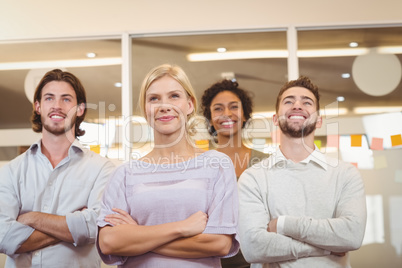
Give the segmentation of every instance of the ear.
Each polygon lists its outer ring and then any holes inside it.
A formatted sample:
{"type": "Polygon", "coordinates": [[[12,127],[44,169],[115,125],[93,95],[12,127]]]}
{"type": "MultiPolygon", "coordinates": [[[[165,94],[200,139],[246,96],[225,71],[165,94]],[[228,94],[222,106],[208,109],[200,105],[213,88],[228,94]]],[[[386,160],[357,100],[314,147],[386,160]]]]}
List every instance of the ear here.
{"type": "Polygon", "coordinates": [[[274,114],[272,118],[273,120],[273,122],[275,126],[279,126],[279,120],[277,114],[274,114]]]}
{"type": "Polygon", "coordinates": [[[77,115],[78,117],[83,115],[85,110],[85,103],[80,103],[79,105],[78,103],[77,110],[77,115]]]}
{"type": "Polygon", "coordinates": [[[316,124],[316,128],[321,128],[323,121],[322,116],[318,116],[316,124]]]}
{"type": "Polygon", "coordinates": [[[188,103],[189,106],[188,107],[187,115],[190,115],[194,110],[194,105],[193,98],[189,98],[188,103]]]}
{"type": "Polygon", "coordinates": [[[42,114],[40,112],[41,108],[40,110],[40,105],[39,101],[35,101],[34,106],[35,104],[35,110],[38,115],[42,114]]]}

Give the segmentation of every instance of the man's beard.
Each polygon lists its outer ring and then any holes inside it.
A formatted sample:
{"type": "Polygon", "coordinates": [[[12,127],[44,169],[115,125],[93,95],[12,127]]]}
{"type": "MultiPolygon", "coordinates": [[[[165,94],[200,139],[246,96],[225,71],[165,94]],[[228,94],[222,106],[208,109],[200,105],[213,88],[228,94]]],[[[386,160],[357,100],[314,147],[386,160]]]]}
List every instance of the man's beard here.
{"type": "Polygon", "coordinates": [[[293,127],[285,120],[279,120],[279,127],[284,135],[294,138],[298,138],[305,137],[309,135],[315,131],[316,127],[316,121],[312,123],[305,126],[304,125],[298,129],[294,127],[293,127]]]}
{"type": "Polygon", "coordinates": [[[75,113],[70,120],[65,120],[66,125],[64,126],[52,126],[48,124],[46,124],[46,120],[42,117],[43,128],[47,130],[50,133],[57,136],[63,135],[74,127],[77,120],[77,116],[75,113]]]}

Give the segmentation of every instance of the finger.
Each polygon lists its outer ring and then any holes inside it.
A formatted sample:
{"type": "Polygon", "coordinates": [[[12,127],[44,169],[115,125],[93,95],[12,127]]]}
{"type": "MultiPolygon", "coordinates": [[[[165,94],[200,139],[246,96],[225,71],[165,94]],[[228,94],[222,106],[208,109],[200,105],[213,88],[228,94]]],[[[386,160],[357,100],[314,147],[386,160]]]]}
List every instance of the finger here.
{"type": "Polygon", "coordinates": [[[127,215],[125,216],[129,215],[127,212],[121,209],[117,208],[113,208],[112,210],[122,215],[127,215]]]}

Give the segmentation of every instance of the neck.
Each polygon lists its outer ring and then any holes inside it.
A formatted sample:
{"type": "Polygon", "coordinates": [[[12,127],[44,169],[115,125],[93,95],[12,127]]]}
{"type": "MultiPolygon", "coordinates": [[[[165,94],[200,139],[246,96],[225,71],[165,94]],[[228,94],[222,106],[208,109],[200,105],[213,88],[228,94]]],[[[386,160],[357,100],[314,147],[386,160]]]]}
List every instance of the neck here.
{"type": "Polygon", "coordinates": [[[309,135],[309,136],[301,138],[294,138],[284,135],[281,131],[280,136],[280,148],[282,152],[286,158],[291,160],[296,163],[300,162],[309,156],[313,152],[315,148],[314,143],[314,132],[309,135]]]}
{"type": "Polygon", "coordinates": [[[150,157],[155,158],[163,157],[178,162],[185,161],[189,159],[194,157],[195,153],[199,152],[200,150],[191,145],[187,139],[186,134],[181,138],[167,136],[165,135],[155,135],[154,146],[153,150],[149,155],[150,157]]]}
{"type": "Polygon", "coordinates": [[[231,136],[224,135],[220,135],[218,134],[217,150],[221,152],[223,152],[229,155],[242,149],[243,148],[248,148],[243,145],[243,143],[241,138],[241,134],[240,136],[238,131],[237,133],[231,136]]]}
{"type": "Polygon", "coordinates": [[[71,145],[75,139],[73,132],[68,132],[63,135],[54,135],[50,133],[43,129],[41,144],[41,150],[44,155],[48,158],[54,168],[62,159],[68,156],[68,151],[71,145]]]}

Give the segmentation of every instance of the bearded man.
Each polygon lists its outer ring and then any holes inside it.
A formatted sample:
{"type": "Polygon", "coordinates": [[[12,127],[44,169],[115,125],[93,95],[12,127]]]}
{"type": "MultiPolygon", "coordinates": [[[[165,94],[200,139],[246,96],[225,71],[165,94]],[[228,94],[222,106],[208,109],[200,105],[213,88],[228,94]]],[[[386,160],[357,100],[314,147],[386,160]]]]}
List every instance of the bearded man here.
{"type": "Polygon", "coordinates": [[[287,267],[350,267],[348,251],[356,250],[361,246],[365,230],[367,216],[363,181],[357,169],[351,164],[327,157],[318,150],[314,143],[314,133],[316,128],[322,126],[322,119],[319,114],[319,89],[305,76],[296,80],[290,81],[283,86],[278,95],[276,105],[276,113],[273,117],[274,124],[280,128],[280,145],[276,152],[268,158],[246,170],[239,179],[239,195],[240,203],[239,232],[241,248],[246,260],[251,263],[251,267],[287,267]]]}
{"type": "Polygon", "coordinates": [[[86,114],[86,93],[79,79],[70,73],[56,69],[46,73],[39,83],[34,95],[32,121],[33,131],[42,133],[42,138],[34,144],[25,152],[0,169],[0,252],[8,255],[5,267],[101,267],[101,262],[94,244],[97,231],[96,220],[100,210],[100,198],[108,178],[114,169],[114,165],[106,159],[82,147],[76,138],[86,133],[79,128],[86,114]]]}

